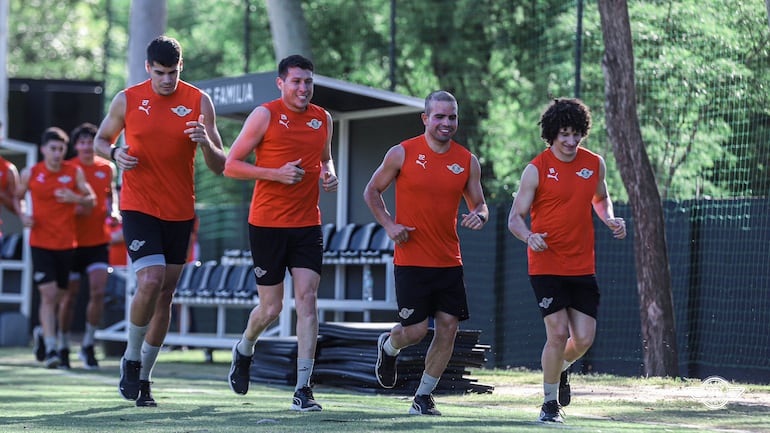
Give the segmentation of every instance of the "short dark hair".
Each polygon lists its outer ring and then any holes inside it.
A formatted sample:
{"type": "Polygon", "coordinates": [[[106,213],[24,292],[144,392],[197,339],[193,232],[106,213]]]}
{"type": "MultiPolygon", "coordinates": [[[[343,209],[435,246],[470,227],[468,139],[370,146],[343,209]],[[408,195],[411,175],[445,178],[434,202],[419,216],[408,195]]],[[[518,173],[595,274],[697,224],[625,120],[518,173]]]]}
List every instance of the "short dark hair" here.
{"type": "Polygon", "coordinates": [[[432,104],[434,101],[449,102],[453,102],[457,104],[456,98],[449,92],[442,90],[437,90],[430,93],[425,99],[425,104],[424,111],[426,115],[429,115],[432,104]]]}
{"type": "Polygon", "coordinates": [[[298,54],[294,54],[284,58],[279,62],[278,69],[278,75],[281,79],[285,79],[288,74],[289,68],[296,67],[313,72],[314,70],[314,66],[311,60],[298,54]]]}
{"type": "Polygon", "coordinates": [[[581,133],[585,138],[589,134],[592,124],[592,120],[591,111],[585,103],[579,99],[575,98],[554,98],[542,114],[538,123],[541,127],[541,138],[550,146],[562,128],[570,127],[575,131],[581,133]]]}
{"type": "Polygon", "coordinates": [[[42,133],[40,145],[41,146],[45,145],[48,141],[52,140],[61,141],[67,144],[69,140],[68,136],[64,130],[58,127],[49,127],[42,133]]]}
{"type": "Polygon", "coordinates": [[[70,137],[72,144],[78,141],[81,137],[94,138],[97,133],[97,128],[93,123],[85,122],[78,126],[71,132],[70,137]]]}
{"type": "Polygon", "coordinates": [[[148,44],[146,52],[147,56],[147,62],[151,65],[154,63],[167,67],[177,66],[182,59],[182,49],[180,44],[176,39],[163,35],[161,35],[154,39],[148,44]]]}

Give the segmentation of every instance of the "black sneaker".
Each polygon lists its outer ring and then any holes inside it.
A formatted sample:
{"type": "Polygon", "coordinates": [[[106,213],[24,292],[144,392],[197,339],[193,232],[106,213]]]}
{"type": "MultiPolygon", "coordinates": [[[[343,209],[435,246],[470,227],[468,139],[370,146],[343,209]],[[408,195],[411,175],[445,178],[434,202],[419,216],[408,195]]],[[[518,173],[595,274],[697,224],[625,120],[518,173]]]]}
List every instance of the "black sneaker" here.
{"type": "Polygon", "coordinates": [[[426,415],[441,416],[441,412],[436,409],[434,400],[432,394],[426,395],[415,395],[414,399],[409,411],[409,414],[418,415],[426,415]]]}
{"type": "Polygon", "coordinates": [[[69,359],[70,353],[70,352],[69,348],[64,348],[59,350],[59,353],[60,363],[58,368],[65,369],[69,369],[71,368],[69,359]]]}
{"type": "Polygon", "coordinates": [[[569,368],[561,373],[559,384],[558,393],[558,402],[561,407],[564,407],[569,405],[571,401],[571,389],[569,381],[569,368]]]}
{"type": "Polygon", "coordinates": [[[56,351],[51,351],[45,356],[44,361],[45,367],[48,369],[53,369],[58,368],[61,363],[61,359],[56,351]]]}
{"type": "Polygon", "coordinates": [[[46,352],[44,336],[43,330],[41,326],[36,326],[33,330],[33,352],[37,361],[42,362],[46,359],[46,352]]]}
{"type": "Polygon", "coordinates": [[[136,407],[156,407],[157,405],[156,401],[153,399],[150,386],[152,382],[143,380],[139,380],[139,394],[136,400],[136,407]]]}
{"type": "Polygon", "coordinates": [[[315,401],[312,390],[308,385],[304,387],[295,391],[293,398],[293,402],[290,409],[296,411],[300,411],[304,412],[309,411],[322,411],[322,406],[315,401]]]}
{"type": "Polygon", "coordinates": [[[542,406],[539,418],[539,422],[546,422],[563,423],[564,420],[561,414],[561,408],[559,404],[556,400],[551,400],[544,403],[542,406]]]}
{"type": "Polygon", "coordinates": [[[137,400],[140,389],[140,381],[139,377],[141,366],[141,361],[131,361],[121,357],[120,371],[119,392],[122,397],[127,400],[137,400]]]}
{"type": "Polygon", "coordinates": [[[238,394],[246,395],[248,391],[250,383],[250,369],[252,361],[252,357],[243,355],[237,350],[238,344],[237,342],[233,348],[233,354],[229,376],[229,385],[232,391],[238,394]]]}
{"type": "Polygon", "coordinates": [[[79,358],[84,364],[84,368],[90,370],[99,369],[99,364],[95,357],[94,346],[86,346],[81,348],[79,352],[79,358]]]}
{"type": "Polygon", "coordinates": [[[396,366],[397,356],[389,356],[384,350],[383,345],[391,333],[386,332],[379,335],[377,346],[377,362],[375,366],[375,375],[379,384],[385,388],[392,388],[395,386],[397,379],[397,368],[396,366]]]}

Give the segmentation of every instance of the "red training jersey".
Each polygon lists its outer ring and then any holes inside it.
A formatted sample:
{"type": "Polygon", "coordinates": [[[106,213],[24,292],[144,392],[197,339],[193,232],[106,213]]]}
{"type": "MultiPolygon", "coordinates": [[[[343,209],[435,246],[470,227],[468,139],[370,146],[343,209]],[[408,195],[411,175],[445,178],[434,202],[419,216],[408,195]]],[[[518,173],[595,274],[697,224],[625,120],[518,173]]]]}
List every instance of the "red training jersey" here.
{"type": "Polygon", "coordinates": [[[28,187],[31,197],[33,218],[34,222],[30,232],[30,246],[52,250],[64,250],[76,248],[75,203],[59,203],[54,194],[57,189],[66,188],[79,193],[77,186],[77,165],[70,161],[63,161],[60,170],[55,172],[48,170],[43,161],[31,167],[28,187]]]}
{"type": "Polygon", "coordinates": [[[304,112],[295,112],[286,108],[281,99],[277,99],[262,105],[270,111],[270,122],[262,140],[255,150],[257,167],[278,168],[287,163],[302,158],[301,167],[306,172],[299,184],[289,185],[274,181],[256,180],[249,215],[249,223],[255,226],[266,227],[307,227],[321,224],[320,210],[318,206],[320,189],[321,157],[326,144],[329,128],[326,109],[310,103],[304,112]]]}
{"type": "Polygon", "coordinates": [[[77,242],[79,247],[87,247],[101,245],[109,243],[111,238],[110,230],[107,224],[107,217],[109,213],[109,201],[111,197],[113,172],[111,163],[103,158],[95,156],[93,165],[85,165],[78,157],[72,160],[79,165],[83,171],[87,182],[91,185],[96,197],[96,204],[89,214],[76,216],[77,242]]]}
{"type": "MultiPolygon", "coordinates": [[[[11,163],[2,157],[0,155],[0,190],[7,191],[9,186],[8,183],[8,173],[11,163]]],[[[0,211],[2,211],[2,204],[0,204],[0,211]]],[[[0,226],[2,226],[2,219],[0,219],[0,226]]],[[[14,191],[9,191],[10,194],[14,194],[14,191]]],[[[0,235],[3,233],[0,231],[0,235]]]]}
{"type": "Polygon", "coordinates": [[[142,212],[166,221],[182,221],[194,219],[194,160],[198,144],[183,132],[189,128],[185,123],[197,120],[200,113],[202,92],[195,87],[181,80],[174,94],[163,96],[153,92],[150,79],[126,89],[125,136],[129,154],[138,158],[139,162],[135,168],[123,171],[120,204],[121,209],[142,212]]]}
{"type": "Polygon", "coordinates": [[[408,242],[395,245],[394,264],[406,266],[439,267],[453,267],[462,265],[459,239],[457,233],[457,217],[460,203],[470,175],[472,153],[452,140],[449,149],[446,153],[436,153],[429,146],[423,134],[401,143],[404,153],[404,160],[396,181],[396,223],[416,229],[410,233],[408,242]]]}
{"type": "Polygon", "coordinates": [[[594,230],[592,216],[592,200],[595,194],[599,180],[600,160],[597,155],[579,146],[576,158],[569,162],[563,162],[556,158],[550,148],[535,157],[530,163],[538,169],[539,183],[530,211],[532,232],[548,234],[544,241],[549,245],[547,249],[541,252],[528,251],[529,275],[560,275],[564,276],[591,275],[595,274],[594,239],[594,230]]]}

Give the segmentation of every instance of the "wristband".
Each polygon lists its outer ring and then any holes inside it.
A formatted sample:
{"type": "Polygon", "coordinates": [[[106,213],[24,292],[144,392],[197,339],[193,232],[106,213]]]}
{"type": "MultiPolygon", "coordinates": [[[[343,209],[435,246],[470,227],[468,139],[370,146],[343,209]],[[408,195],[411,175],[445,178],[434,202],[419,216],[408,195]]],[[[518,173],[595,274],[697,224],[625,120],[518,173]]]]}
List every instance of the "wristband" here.
{"type": "Polygon", "coordinates": [[[115,161],[115,154],[119,147],[115,146],[117,147],[112,147],[110,151],[110,159],[114,161],[115,161]]]}

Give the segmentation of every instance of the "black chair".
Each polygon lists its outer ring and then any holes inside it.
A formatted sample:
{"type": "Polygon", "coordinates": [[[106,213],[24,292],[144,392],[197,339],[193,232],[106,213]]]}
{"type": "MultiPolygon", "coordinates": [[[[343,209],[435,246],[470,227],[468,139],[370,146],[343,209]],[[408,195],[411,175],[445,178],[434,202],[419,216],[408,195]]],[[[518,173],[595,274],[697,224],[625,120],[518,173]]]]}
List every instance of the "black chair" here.
{"type": "Polygon", "coordinates": [[[249,264],[241,264],[239,265],[233,265],[227,276],[226,280],[221,288],[214,293],[217,298],[233,298],[238,290],[242,288],[249,273],[252,273],[253,266],[249,264]]]}
{"type": "Polygon", "coordinates": [[[368,248],[360,254],[361,256],[368,259],[379,259],[386,254],[392,254],[394,250],[394,241],[390,239],[384,227],[379,226],[373,234],[368,248]]]}
{"type": "Polygon", "coordinates": [[[196,292],[196,297],[214,297],[216,292],[223,288],[229,273],[233,266],[225,264],[214,264],[210,273],[209,278],[207,278],[206,283],[201,285],[196,292]]]}
{"type": "Polygon", "coordinates": [[[23,235],[20,233],[13,233],[5,236],[2,241],[2,246],[0,249],[0,258],[4,260],[21,260],[23,245],[23,235]]]}
{"type": "Polygon", "coordinates": [[[254,297],[257,293],[256,276],[252,267],[247,273],[242,286],[237,289],[234,294],[234,297],[238,299],[250,299],[254,297]]]}
{"type": "MultiPolygon", "coordinates": [[[[180,297],[192,297],[197,296],[199,290],[202,290],[208,283],[212,271],[217,264],[213,261],[210,261],[203,264],[196,262],[192,268],[189,280],[189,284],[182,285],[178,284],[177,287],[176,295],[180,297]]],[[[184,266],[190,265],[189,263],[184,266]]]]}
{"type": "Polygon", "coordinates": [[[331,237],[328,248],[324,251],[323,255],[324,259],[336,259],[340,257],[340,253],[348,249],[351,237],[353,232],[356,227],[356,223],[349,223],[334,233],[331,237]]]}
{"type": "Polygon", "coordinates": [[[328,249],[331,237],[335,231],[335,227],[334,223],[327,223],[322,226],[323,243],[324,251],[328,249]]]}
{"type": "Polygon", "coordinates": [[[373,232],[377,226],[377,222],[371,222],[358,227],[352,234],[347,248],[340,252],[340,258],[353,259],[361,257],[361,253],[366,250],[367,250],[370,244],[373,232]]]}

